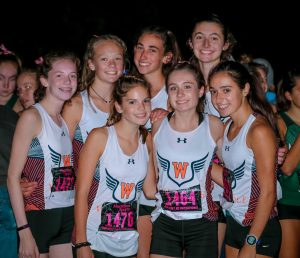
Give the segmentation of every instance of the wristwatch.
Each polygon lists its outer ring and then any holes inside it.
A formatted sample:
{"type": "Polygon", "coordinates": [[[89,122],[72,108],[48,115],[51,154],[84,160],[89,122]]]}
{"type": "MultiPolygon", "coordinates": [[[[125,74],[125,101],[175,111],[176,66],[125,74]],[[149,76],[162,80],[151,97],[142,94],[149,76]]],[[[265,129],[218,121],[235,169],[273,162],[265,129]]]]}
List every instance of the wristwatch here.
{"type": "Polygon", "coordinates": [[[246,243],[251,246],[257,245],[258,241],[259,241],[255,235],[248,234],[246,237],[246,243]]]}

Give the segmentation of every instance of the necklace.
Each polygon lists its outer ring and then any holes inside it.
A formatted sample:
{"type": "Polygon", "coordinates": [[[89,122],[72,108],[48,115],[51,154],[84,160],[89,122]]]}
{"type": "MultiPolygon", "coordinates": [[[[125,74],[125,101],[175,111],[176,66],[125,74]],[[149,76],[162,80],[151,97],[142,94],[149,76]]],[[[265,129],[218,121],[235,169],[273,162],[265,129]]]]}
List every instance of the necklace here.
{"type": "Polygon", "coordinates": [[[92,86],[91,88],[96,95],[107,104],[109,104],[113,101],[111,100],[107,100],[96,92],[96,91],[92,86]]]}

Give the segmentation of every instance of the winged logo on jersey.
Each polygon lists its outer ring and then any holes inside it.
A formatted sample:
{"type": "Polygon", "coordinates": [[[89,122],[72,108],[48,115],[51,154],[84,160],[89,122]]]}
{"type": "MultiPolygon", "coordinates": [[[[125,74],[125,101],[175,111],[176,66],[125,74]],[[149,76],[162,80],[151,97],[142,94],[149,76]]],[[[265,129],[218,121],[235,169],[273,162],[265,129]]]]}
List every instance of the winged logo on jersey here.
{"type": "Polygon", "coordinates": [[[73,155],[63,155],[63,158],[61,154],[57,152],[48,145],[48,147],[50,151],[51,159],[54,164],[59,167],[60,166],[71,166],[69,165],[73,164],[73,155]],[[63,160],[63,163],[60,162],[63,160]]]}
{"type": "Polygon", "coordinates": [[[49,147],[52,162],[57,166],[60,166],[61,162],[61,154],[60,154],[53,149],[48,145],[48,149],[49,147]]]}
{"type": "Polygon", "coordinates": [[[193,180],[194,178],[195,173],[199,173],[204,166],[206,160],[209,154],[208,152],[205,156],[198,160],[191,162],[191,164],[187,162],[172,162],[172,166],[173,166],[172,172],[170,172],[170,168],[171,166],[170,161],[166,159],[159,155],[158,151],[157,154],[160,166],[161,167],[163,171],[167,172],[167,174],[171,181],[173,181],[176,185],[181,186],[193,180]],[[189,164],[191,168],[191,173],[188,172],[188,170],[189,164]]]}
{"type": "Polygon", "coordinates": [[[137,183],[138,184],[133,183],[121,182],[114,178],[108,173],[107,169],[105,169],[106,173],[106,184],[109,189],[113,192],[112,196],[114,200],[115,200],[119,203],[134,201],[136,198],[137,193],[141,191],[142,189],[145,178],[137,183]]]}
{"type": "Polygon", "coordinates": [[[237,168],[233,170],[233,175],[234,175],[232,183],[232,188],[233,190],[236,186],[236,181],[242,178],[244,174],[245,170],[245,159],[244,162],[237,168]]]}

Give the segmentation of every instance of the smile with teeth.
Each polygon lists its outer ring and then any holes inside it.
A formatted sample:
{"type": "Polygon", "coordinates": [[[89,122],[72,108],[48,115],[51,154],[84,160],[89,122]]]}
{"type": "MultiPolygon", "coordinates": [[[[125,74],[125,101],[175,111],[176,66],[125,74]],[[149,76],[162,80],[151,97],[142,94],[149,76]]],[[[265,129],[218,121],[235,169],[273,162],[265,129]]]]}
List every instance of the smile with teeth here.
{"type": "Polygon", "coordinates": [[[136,117],[141,119],[146,117],[146,113],[141,113],[143,114],[136,114],[136,117]]]}
{"type": "Polygon", "coordinates": [[[139,62],[139,66],[143,67],[151,65],[147,62],[148,63],[144,62],[139,62]]]}
{"type": "Polygon", "coordinates": [[[107,74],[112,75],[117,75],[117,71],[110,71],[106,72],[107,74]]]}
{"type": "Polygon", "coordinates": [[[176,103],[179,104],[184,104],[188,102],[187,100],[177,100],[176,103]]]}
{"type": "Polygon", "coordinates": [[[59,89],[63,92],[67,92],[66,93],[72,92],[72,88],[61,88],[59,89]]]}
{"type": "Polygon", "coordinates": [[[201,50],[200,52],[203,54],[212,54],[212,51],[201,50]]]}
{"type": "Polygon", "coordinates": [[[229,106],[227,105],[217,105],[218,110],[220,111],[224,110],[229,106]]]}

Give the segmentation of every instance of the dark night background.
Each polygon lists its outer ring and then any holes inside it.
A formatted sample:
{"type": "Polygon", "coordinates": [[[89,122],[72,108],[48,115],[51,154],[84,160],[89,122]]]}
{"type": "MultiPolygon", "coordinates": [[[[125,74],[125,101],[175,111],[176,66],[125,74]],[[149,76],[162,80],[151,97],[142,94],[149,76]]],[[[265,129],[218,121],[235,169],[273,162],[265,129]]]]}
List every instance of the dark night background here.
{"type": "Polygon", "coordinates": [[[81,56],[83,55],[86,45],[91,36],[109,33],[116,34],[126,42],[131,54],[134,33],[142,26],[153,24],[161,25],[173,31],[178,40],[185,58],[189,58],[191,54],[185,44],[191,29],[189,24],[198,13],[213,12],[221,16],[233,33],[239,44],[235,51],[236,55],[242,52],[250,53],[255,57],[264,57],[270,61],[275,71],[275,81],[279,79],[281,73],[293,65],[300,63],[300,42],[299,38],[300,30],[300,9],[288,1],[276,0],[277,3],[258,1],[240,1],[233,4],[231,1],[213,2],[194,0],[159,1],[155,0],[99,1],[92,1],[81,1],[81,3],[69,2],[40,1],[35,3],[29,2],[12,2],[0,4],[0,43],[4,43],[7,48],[17,53],[24,59],[25,63],[29,63],[52,48],[59,47],[67,47],[75,51],[81,56]]]}

